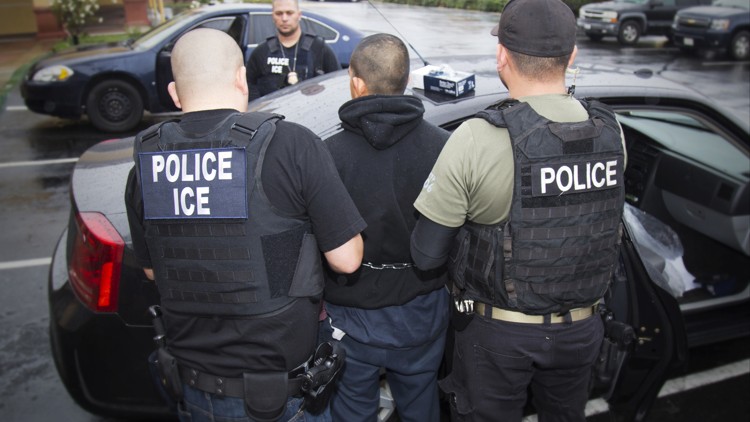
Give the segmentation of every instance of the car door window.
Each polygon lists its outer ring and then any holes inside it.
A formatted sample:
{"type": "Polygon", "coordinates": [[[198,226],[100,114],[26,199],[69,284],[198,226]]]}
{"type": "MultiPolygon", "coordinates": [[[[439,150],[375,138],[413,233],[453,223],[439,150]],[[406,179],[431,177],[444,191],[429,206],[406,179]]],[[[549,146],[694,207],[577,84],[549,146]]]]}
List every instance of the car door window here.
{"type": "MultiPolygon", "coordinates": [[[[251,46],[255,46],[261,43],[269,37],[276,33],[276,29],[272,17],[270,13],[253,13],[251,16],[251,28],[248,42],[251,46]]],[[[339,33],[331,27],[321,22],[303,15],[300,25],[303,32],[320,36],[328,42],[334,42],[339,38],[339,33]]]]}
{"type": "Polygon", "coordinates": [[[276,33],[276,29],[272,17],[270,13],[252,13],[250,16],[250,26],[248,45],[256,46],[261,43],[266,39],[276,33]]]}
{"type": "Polygon", "coordinates": [[[303,32],[320,36],[328,42],[335,42],[338,38],[339,34],[331,27],[321,22],[314,19],[310,18],[303,17],[301,24],[303,32]]]}
{"type": "Polygon", "coordinates": [[[678,235],[684,249],[684,264],[691,275],[699,283],[705,284],[730,279],[737,283],[737,288],[744,288],[750,279],[750,157],[747,144],[739,142],[724,132],[707,117],[686,111],[636,109],[618,111],[618,118],[625,134],[628,153],[628,162],[625,174],[627,202],[648,213],[671,227],[678,235]]]}
{"type": "Polygon", "coordinates": [[[240,17],[230,16],[232,17],[221,17],[207,20],[202,22],[198,25],[191,29],[198,28],[207,28],[219,30],[228,33],[235,23],[240,17]]]}

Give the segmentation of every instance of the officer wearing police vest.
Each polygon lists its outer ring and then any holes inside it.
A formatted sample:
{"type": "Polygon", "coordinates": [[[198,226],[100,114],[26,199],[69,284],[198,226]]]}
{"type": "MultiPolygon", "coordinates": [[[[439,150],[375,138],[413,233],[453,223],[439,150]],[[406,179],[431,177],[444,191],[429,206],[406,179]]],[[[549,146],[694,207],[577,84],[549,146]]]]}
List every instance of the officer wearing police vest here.
{"type": "Polygon", "coordinates": [[[453,421],[521,421],[529,390],[541,421],[583,421],[591,370],[603,339],[603,323],[596,309],[610,282],[618,254],[621,216],[624,202],[623,173],[625,162],[622,132],[611,109],[598,102],[576,100],[565,88],[565,73],[575,56],[576,20],[571,10],[560,0],[511,0],[504,8],[498,26],[491,32],[498,37],[497,71],[511,99],[495,104],[459,126],[449,139],[414,205],[421,214],[412,236],[412,255],[418,267],[428,269],[448,262],[456,310],[454,324],[456,328],[451,372],[439,384],[450,397],[453,421]]]}
{"type": "Polygon", "coordinates": [[[311,34],[304,33],[300,25],[302,14],[299,8],[298,0],[272,0],[272,15],[277,33],[260,44],[253,50],[247,64],[247,75],[250,88],[250,100],[254,99],[298,82],[338,70],[342,68],[335,54],[322,37],[311,34]]]}
{"type": "Polygon", "coordinates": [[[359,233],[366,226],[340,180],[329,153],[317,137],[302,126],[284,121],[282,116],[263,113],[246,113],[248,91],[242,55],[236,43],[225,33],[210,29],[195,29],[178,39],[171,56],[174,80],[168,87],[175,104],[185,112],[181,119],[157,125],[138,134],[134,144],[135,167],[130,176],[125,197],[135,254],[148,279],[155,280],[160,294],[162,317],[156,319],[160,381],[177,402],[181,420],[203,420],[207,415],[241,421],[317,420],[302,408],[310,369],[332,356],[315,356],[323,280],[321,252],[332,268],[345,274],[357,270],[362,258],[362,241],[359,233]]]}

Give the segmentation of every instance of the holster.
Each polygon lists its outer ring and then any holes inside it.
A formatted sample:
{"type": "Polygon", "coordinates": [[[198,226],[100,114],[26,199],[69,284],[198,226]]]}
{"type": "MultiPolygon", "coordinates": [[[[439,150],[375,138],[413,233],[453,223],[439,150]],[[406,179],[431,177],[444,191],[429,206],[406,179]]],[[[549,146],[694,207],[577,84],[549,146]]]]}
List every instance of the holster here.
{"type": "Polygon", "coordinates": [[[313,358],[311,368],[304,374],[300,375],[303,379],[301,389],[304,394],[305,410],[310,413],[315,414],[321,413],[327,406],[335,387],[335,382],[338,378],[340,371],[344,365],[346,353],[342,348],[338,347],[338,341],[335,346],[330,342],[324,342],[319,345],[313,358]]]}
{"type": "Polygon", "coordinates": [[[598,358],[594,366],[592,374],[592,387],[597,388],[602,388],[606,390],[603,396],[606,400],[611,396],[612,390],[616,384],[616,378],[630,351],[632,345],[636,338],[635,332],[631,326],[619,321],[615,320],[613,314],[600,304],[599,309],[604,326],[605,334],[598,358]]]}
{"type": "Polygon", "coordinates": [[[262,422],[275,422],[284,415],[288,396],[287,382],[288,384],[288,372],[253,372],[251,373],[243,373],[245,410],[248,416],[257,421],[262,422]]]}
{"type": "Polygon", "coordinates": [[[183,395],[183,389],[178,366],[177,361],[168,351],[165,347],[159,347],[157,350],[157,366],[159,374],[159,378],[166,392],[170,395],[173,400],[178,401],[182,399],[183,395]]]}

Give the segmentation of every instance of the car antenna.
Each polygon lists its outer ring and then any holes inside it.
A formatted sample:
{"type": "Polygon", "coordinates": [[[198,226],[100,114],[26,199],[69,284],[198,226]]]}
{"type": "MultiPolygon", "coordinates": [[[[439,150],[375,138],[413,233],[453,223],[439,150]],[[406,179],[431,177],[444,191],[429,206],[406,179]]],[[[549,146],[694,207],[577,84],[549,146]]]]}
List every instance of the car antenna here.
{"type": "Polygon", "coordinates": [[[398,34],[406,43],[416,54],[426,67],[429,64],[412,45],[400,32],[372,2],[371,0],[367,0],[371,7],[373,7],[383,18],[398,34]]]}

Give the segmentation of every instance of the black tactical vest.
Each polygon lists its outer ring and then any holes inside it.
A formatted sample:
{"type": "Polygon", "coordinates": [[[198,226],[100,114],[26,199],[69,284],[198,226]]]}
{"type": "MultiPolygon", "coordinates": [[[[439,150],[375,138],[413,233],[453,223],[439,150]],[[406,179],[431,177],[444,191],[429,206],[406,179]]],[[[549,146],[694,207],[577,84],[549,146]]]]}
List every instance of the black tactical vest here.
{"type": "MultiPolygon", "coordinates": [[[[299,81],[309,79],[324,74],[322,53],[325,41],[322,37],[309,34],[303,33],[298,42],[297,53],[297,57],[286,57],[282,52],[283,47],[276,35],[267,38],[269,53],[268,57],[276,57],[280,58],[284,57],[289,59],[289,66],[283,66],[283,73],[275,73],[271,71],[259,77],[257,82],[259,91],[261,95],[265,95],[289,85],[287,77],[293,66],[299,81]]],[[[263,66],[269,66],[266,62],[263,66]]]]}
{"type": "Polygon", "coordinates": [[[230,116],[212,132],[192,137],[182,131],[175,121],[162,123],[136,137],[134,155],[139,183],[143,190],[146,238],[163,307],[171,311],[195,316],[257,316],[280,309],[300,297],[320,297],[323,289],[323,276],[319,251],[309,223],[277,215],[263,192],[261,174],[265,152],[274,135],[276,123],[282,116],[263,113],[237,114],[230,116]]]}
{"type": "Polygon", "coordinates": [[[483,225],[467,222],[461,230],[451,258],[451,275],[457,287],[463,291],[464,298],[530,314],[563,313],[571,309],[591,305],[603,296],[609,284],[617,257],[621,231],[621,218],[624,202],[624,158],[620,130],[613,112],[602,103],[581,101],[591,117],[586,121],[574,123],[556,123],[541,117],[526,103],[506,102],[476,114],[495,126],[507,128],[513,146],[514,170],[514,185],[510,215],[507,221],[494,225],[483,225]]]}

